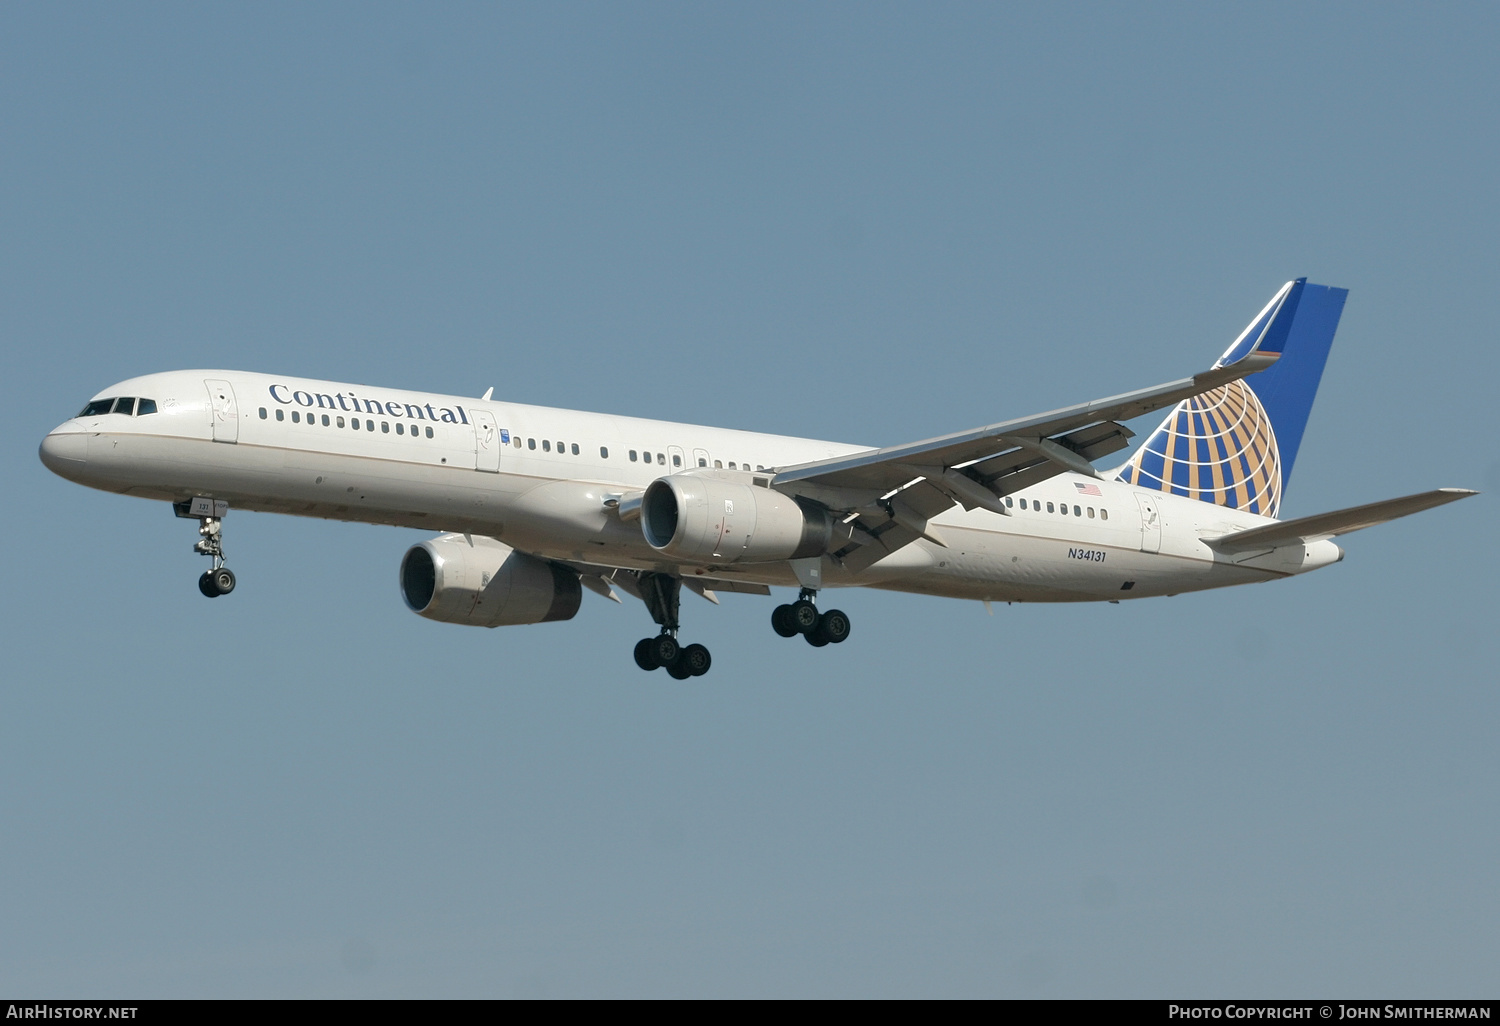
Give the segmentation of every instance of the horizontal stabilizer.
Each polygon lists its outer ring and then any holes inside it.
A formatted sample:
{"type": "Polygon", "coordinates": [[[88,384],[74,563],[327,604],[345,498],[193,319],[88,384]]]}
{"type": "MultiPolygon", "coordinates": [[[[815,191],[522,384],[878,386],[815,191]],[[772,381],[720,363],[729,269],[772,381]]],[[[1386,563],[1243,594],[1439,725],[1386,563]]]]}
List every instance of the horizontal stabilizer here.
{"type": "Polygon", "coordinates": [[[1268,548],[1297,543],[1307,543],[1339,536],[1458,500],[1478,493],[1468,489],[1444,488],[1428,492],[1271,524],[1203,540],[1218,550],[1229,552],[1268,548]]]}

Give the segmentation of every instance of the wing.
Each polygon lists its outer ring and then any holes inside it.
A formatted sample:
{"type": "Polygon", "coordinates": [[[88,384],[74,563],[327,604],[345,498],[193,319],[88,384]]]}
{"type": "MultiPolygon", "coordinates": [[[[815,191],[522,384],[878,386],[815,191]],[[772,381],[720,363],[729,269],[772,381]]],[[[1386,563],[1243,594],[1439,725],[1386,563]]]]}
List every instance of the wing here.
{"type": "Polygon", "coordinates": [[[1248,529],[1204,540],[1212,547],[1228,552],[1271,548],[1295,542],[1306,543],[1336,537],[1477,494],[1472,490],[1444,488],[1437,490],[1248,529]]]}
{"type": "Polygon", "coordinates": [[[1067,471],[1097,476],[1091,462],[1126,447],[1133,433],[1121,423],[1271,367],[1280,354],[1263,345],[1252,349],[1233,362],[1181,380],[1020,419],[1007,421],[929,440],[777,469],[771,486],[785,493],[813,500],[843,515],[850,532],[848,541],[834,556],[855,573],[921,537],[943,545],[940,535],[927,524],[931,518],[956,504],[1009,515],[1001,497],[1067,471]]]}

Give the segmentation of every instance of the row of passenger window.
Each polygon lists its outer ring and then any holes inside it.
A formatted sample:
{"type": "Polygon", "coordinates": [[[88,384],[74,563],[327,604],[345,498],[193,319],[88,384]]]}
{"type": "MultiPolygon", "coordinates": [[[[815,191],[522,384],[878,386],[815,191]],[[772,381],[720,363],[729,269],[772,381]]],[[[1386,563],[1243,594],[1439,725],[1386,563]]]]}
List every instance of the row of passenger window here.
{"type": "Polygon", "coordinates": [[[147,398],[125,397],[114,397],[94,400],[87,404],[78,416],[87,417],[114,413],[132,416],[145,416],[158,412],[156,400],[147,398]]]}
{"type": "MultiPolygon", "coordinates": [[[[1058,512],[1062,515],[1069,515],[1069,507],[1067,503],[1055,503],[1048,500],[1045,504],[1046,512],[1051,513],[1058,512]]],[[[1020,498],[1019,503],[1021,510],[1031,509],[1040,513],[1043,508],[1042,500],[1034,499],[1030,500],[1029,507],[1027,498],[1020,498]]],[[[1071,507],[1073,516],[1078,517],[1085,517],[1085,508],[1075,504],[1071,507]]],[[[1109,520],[1108,509],[1099,508],[1098,513],[1098,519],[1109,520]]],[[[1091,519],[1096,517],[1095,507],[1086,507],[1086,516],[1091,519]]],[[[1004,499],[1006,507],[1015,507],[1015,501],[1012,497],[1008,496],[1004,499]]]]}
{"type": "MultiPolygon", "coordinates": [[[[335,416],[331,418],[329,414],[321,414],[321,426],[346,427],[346,419],[342,416],[335,416]]],[[[361,430],[361,418],[353,417],[348,419],[348,426],[355,431],[361,430]]],[[[365,430],[373,433],[376,429],[375,420],[367,419],[362,422],[365,430]]],[[[407,434],[406,426],[398,420],[395,424],[395,433],[399,435],[407,434]]],[[[302,423],[301,411],[293,410],[291,414],[291,423],[302,423]]],[[[383,433],[390,433],[392,424],[382,419],[379,430],[383,433]]],[[[315,426],[318,422],[315,414],[309,412],[305,419],[306,424],[315,426]]],[[[285,421],[285,410],[279,408],[274,411],[276,421],[285,421]]],[[[414,438],[419,437],[418,425],[412,424],[409,431],[410,436],[414,438]]],[[[263,420],[268,419],[268,410],[262,406],[259,410],[259,417],[263,420]]],[[[430,439],[434,437],[433,427],[425,426],[425,436],[430,439]]]]}
{"type": "MultiPolygon", "coordinates": [[[[742,465],[734,461],[730,461],[727,466],[732,470],[742,469],[747,471],[751,469],[751,464],[747,461],[742,465]]],[[[683,464],[683,457],[675,452],[672,456],[672,464],[674,468],[681,468],[683,464]]],[[[652,463],[652,454],[648,451],[642,451],[639,455],[641,460],[648,464],[652,463]]],[[[666,459],[663,453],[657,452],[655,456],[655,462],[659,465],[666,465],[666,459]]],[[[697,464],[698,468],[708,468],[708,460],[703,457],[697,457],[697,464]]],[[[638,458],[637,450],[629,450],[628,454],[630,461],[636,462],[638,458]]],[[[722,460],[713,460],[713,467],[717,469],[724,469],[725,465],[722,460]]],[[[757,470],[764,471],[764,466],[756,466],[757,470]]]]}
{"type": "MultiPolygon", "coordinates": [[[[553,444],[551,440],[543,439],[540,443],[541,450],[549,453],[553,451],[553,444]]],[[[568,453],[568,445],[559,440],[556,444],[556,451],[559,455],[568,453]]],[[[538,449],[538,441],[534,438],[525,439],[526,448],[533,450],[538,449]]],[[[581,454],[579,443],[571,443],[571,454],[576,456],[581,454]]],[[[515,447],[519,449],[523,444],[521,436],[515,436],[512,440],[515,447]]],[[[600,458],[608,458],[608,448],[600,446],[600,458]]]]}
{"type": "MultiPolygon", "coordinates": [[[[631,462],[653,463],[653,454],[649,451],[630,449],[627,456],[631,462]]],[[[555,445],[555,451],[559,454],[581,455],[579,443],[565,443],[559,440],[555,445]]],[[[554,451],[552,440],[544,439],[539,442],[541,451],[549,453],[554,451]]],[[[534,438],[525,438],[524,447],[533,451],[538,449],[538,440],[534,438]]],[[[654,456],[654,463],[664,466],[667,464],[667,455],[658,451],[654,456]]],[[[680,469],[683,465],[683,459],[681,455],[674,453],[671,460],[673,467],[680,469]]],[[[523,448],[523,441],[520,436],[512,436],[511,440],[515,448],[523,448]]],[[[600,459],[609,459],[609,449],[602,445],[599,450],[600,459]]],[[[741,465],[735,461],[729,461],[728,468],[733,470],[741,469],[741,465]]],[[[704,468],[708,466],[708,459],[700,457],[697,465],[704,468]]],[[[725,464],[720,460],[714,460],[714,468],[723,469],[725,464]]],[[[750,470],[751,464],[746,461],[743,465],[743,470],[750,470]]],[[[757,467],[759,471],[765,467],[757,467]]]]}

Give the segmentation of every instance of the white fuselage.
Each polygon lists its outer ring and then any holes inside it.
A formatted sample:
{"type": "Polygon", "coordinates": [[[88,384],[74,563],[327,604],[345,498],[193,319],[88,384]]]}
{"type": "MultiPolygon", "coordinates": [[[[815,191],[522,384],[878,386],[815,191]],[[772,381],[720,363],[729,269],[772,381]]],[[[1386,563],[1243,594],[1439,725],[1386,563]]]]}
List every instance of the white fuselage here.
{"type": "MultiPolygon", "coordinates": [[[[770,470],[863,451],[866,447],[776,435],[243,372],[206,370],[173,372],[130,379],[99,394],[152,398],[157,411],[148,415],[102,414],[68,419],[42,442],[43,462],[64,477],[101,489],[169,502],[210,495],[234,508],[484,535],[539,557],[601,567],[655,570],[772,585],[798,584],[789,562],[682,565],[647,545],[639,523],[621,519],[609,504],[669,473],[720,473],[748,484],[770,470]]],[[[945,544],[920,539],[856,574],[825,558],[823,586],[870,586],[918,593],[997,601],[1087,601],[1144,597],[1272,579],[1313,569],[1341,558],[1339,547],[1327,541],[1257,552],[1218,553],[1201,539],[1271,522],[1259,516],[1107,480],[1066,473],[1007,497],[1010,515],[955,508],[931,520],[931,534],[945,544]]]]}

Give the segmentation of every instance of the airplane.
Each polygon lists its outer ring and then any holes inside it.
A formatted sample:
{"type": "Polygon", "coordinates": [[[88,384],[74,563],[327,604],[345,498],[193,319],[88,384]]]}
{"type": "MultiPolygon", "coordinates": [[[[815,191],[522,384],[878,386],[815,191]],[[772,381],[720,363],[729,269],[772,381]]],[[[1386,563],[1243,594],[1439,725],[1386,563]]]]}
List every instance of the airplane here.
{"type": "Polygon", "coordinates": [[[222,525],[230,508],[432,530],[438,534],[409,548],[399,565],[399,589],[409,609],[434,621],[490,627],[560,621],[576,615],[584,588],[619,603],[616,588],[642,601],[660,632],[635,644],[636,665],[683,680],[706,673],[713,662],[706,646],[678,642],[681,589],[716,602],[719,592],[771,595],[770,587],[796,587],[799,597],[772,610],[773,631],[821,647],[849,639],[850,617],[817,604],[823,589],[866,587],[990,602],[1114,602],[1288,578],[1341,561],[1345,552],[1331,539],[1477,493],[1450,487],[1287,521],[1277,516],[1348,291],[1302,279],[1285,283],[1210,369],[1177,381],[919,442],[881,448],[559,409],[480,399],[235,371],[189,370],[146,375],[111,385],[43,439],[39,458],[55,474],[96,489],[169,502],[178,516],[200,522],[194,550],[212,561],[197,583],[205,597],[228,596],[237,580],[225,561],[222,525]],[[1101,472],[1094,463],[1131,445],[1127,421],[1170,406],[1169,414],[1122,466],[1101,472]]]}

